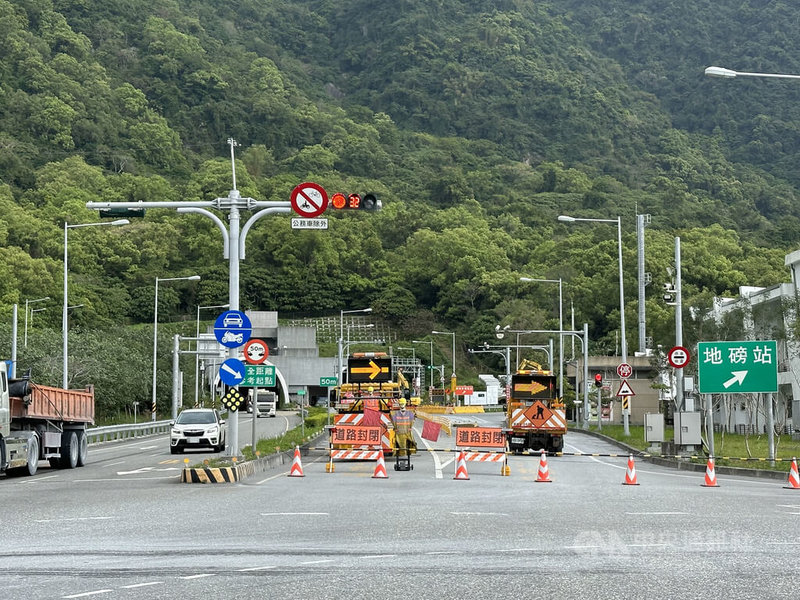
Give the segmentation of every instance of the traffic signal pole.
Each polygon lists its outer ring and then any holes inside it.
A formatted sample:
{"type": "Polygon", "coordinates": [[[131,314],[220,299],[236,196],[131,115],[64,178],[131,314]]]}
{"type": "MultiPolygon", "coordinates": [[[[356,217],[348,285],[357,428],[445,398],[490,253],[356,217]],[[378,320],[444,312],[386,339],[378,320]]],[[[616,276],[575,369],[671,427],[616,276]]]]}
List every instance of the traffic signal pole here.
{"type": "MultiPolygon", "coordinates": [[[[284,214],[292,211],[291,203],[287,201],[260,201],[247,197],[242,197],[236,187],[235,168],[234,164],[233,177],[233,188],[226,197],[205,201],[176,201],[132,202],[87,202],[86,207],[93,210],[114,209],[141,209],[153,208],[176,209],[180,213],[200,214],[212,219],[223,235],[223,258],[229,259],[229,300],[230,310],[240,310],[239,280],[239,262],[245,257],[244,249],[247,232],[258,219],[269,214],[284,214]],[[261,209],[250,217],[240,231],[241,210],[250,210],[261,209]],[[228,228],[219,217],[208,209],[214,209],[228,212],[228,228]]],[[[238,411],[231,411],[228,420],[228,445],[226,456],[239,456],[238,411]]],[[[239,348],[229,349],[228,356],[236,358],[239,354],[239,348]]],[[[231,146],[231,159],[233,164],[233,149],[237,142],[229,138],[228,142],[231,146]]]]}

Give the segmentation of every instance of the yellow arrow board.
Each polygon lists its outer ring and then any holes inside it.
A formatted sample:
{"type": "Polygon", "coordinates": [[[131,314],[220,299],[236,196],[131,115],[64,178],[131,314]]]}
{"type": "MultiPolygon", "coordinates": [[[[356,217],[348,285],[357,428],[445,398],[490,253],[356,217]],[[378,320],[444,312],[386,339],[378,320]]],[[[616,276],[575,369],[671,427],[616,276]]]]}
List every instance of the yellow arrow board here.
{"type": "Polygon", "coordinates": [[[349,374],[349,381],[352,383],[378,383],[390,381],[391,377],[390,369],[391,365],[391,358],[350,358],[348,362],[349,374]]]}

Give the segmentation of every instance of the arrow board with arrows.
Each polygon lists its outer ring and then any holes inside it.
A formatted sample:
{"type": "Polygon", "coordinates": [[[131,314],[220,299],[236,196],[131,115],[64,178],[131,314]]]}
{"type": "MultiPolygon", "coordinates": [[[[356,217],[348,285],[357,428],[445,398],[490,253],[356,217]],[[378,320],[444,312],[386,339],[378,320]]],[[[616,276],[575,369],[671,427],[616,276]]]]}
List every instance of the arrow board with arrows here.
{"type": "Polygon", "coordinates": [[[391,357],[381,357],[363,358],[348,358],[349,383],[379,383],[391,381],[391,357]]]}

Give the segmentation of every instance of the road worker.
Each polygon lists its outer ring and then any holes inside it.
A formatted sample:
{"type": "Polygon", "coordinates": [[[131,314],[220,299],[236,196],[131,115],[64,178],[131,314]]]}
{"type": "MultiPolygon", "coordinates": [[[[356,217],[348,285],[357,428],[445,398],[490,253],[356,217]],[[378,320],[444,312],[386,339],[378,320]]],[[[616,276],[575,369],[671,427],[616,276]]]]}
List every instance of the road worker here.
{"type": "Polygon", "coordinates": [[[399,410],[394,412],[393,419],[395,434],[395,441],[397,448],[398,456],[405,456],[409,454],[409,449],[415,447],[413,439],[412,426],[414,421],[415,415],[413,411],[407,409],[406,404],[407,402],[405,398],[399,398],[399,410]]]}

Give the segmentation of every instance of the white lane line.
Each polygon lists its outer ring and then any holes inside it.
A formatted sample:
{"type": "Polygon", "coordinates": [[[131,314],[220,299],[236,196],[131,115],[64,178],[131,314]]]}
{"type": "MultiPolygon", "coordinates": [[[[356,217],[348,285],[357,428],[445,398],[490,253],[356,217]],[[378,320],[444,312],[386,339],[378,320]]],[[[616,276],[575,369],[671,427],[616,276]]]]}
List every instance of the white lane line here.
{"type": "Polygon", "coordinates": [[[109,589],[103,589],[101,590],[91,591],[78,594],[63,596],[62,598],[66,599],[70,599],[86,597],[113,592],[115,590],[109,589]]]}
{"type": "Polygon", "coordinates": [[[238,572],[247,572],[263,570],[272,569],[277,567],[273,565],[269,566],[263,566],[238,569],[238,572]]]}
{"type": "Polygon", "coordinates": [[[659,511],[661,512],[655,511],[657,512],[627,512],[623,514],[630,515],[641,515],[645,516],[656,515],[656,516],[663,515],[688,515],[689,513],[677,511],[659,511]]]}
{"type": "Polygon", "coordinates": [[[318,564],[330,562],[334,562],[333,559],[321,559],[323,560],[307,561],[301,562],[298,564],[305,565],[318,564]]]}
{"type": "Polygon", "coordinates": [[[114,466],[121,464],[125,464],[127,462],[123,460],[124,461],[113,462],[115,463],[109,463],[101,466],[107,467],[114,466]]]}
{"type": "Polygon", "coordinates": [[[588,549],[599,548],[602,546],[598,545],[573,545],[571,546],[564,546],[565,549],[588,549]]]}
{"type": "MultiPolygon", "coordinates": [[[[443,465],[439,457],[437,452],[428,452],[433,458],[434,462],[435,474],[435,479],[443,479],[442,470],[445,465],[443,465]]],[[[423,443],[427,450],[432,450],[432,447],[428,440],[422,438],[420,428],[413,429],[414,430],[423,443]]]]}
{"type": "Polygon", "coordinates": [[[424,553],[427,555],[451,555],[460,554],[460,552],[458,551],[432,551],[424,553]]]}
{"type": "Polygon", "coordinates": [[[652,544],[626,544],[627,547],[667,547],[668,545],[669,544],[661,543],[654,543],[652,544]]]}
{"type": "Polygon", "coordinates": [[[259,485],[280,477],[285,477],[286,473],[282,472],[275,475],[259,481],[255,485],[259,485]]]}
{"type": "Polygon", "coordinates": [[[35,484],[48,479],[56,478],[59,476],[55,475],[51,475],[49,476],[43,476],[32,479],[24,480],[17,483],[21,484],[35,484]]]}
{"type": "Polygon", "coordinates": [[[397,557],[397,555],[395,554],[382,554],[378,555],[368,555],[357,557],[360,559],[371,559],[384,558],[388,558],[397,557]]]}
{"type": "Polygon", "coordinates": [[[199,574],[188,576],[183,576],[179,578],[185,580],[190,580],[202,578],[211,577],[215,575],[211,573],[202,573],[204,574],[199,574]]]}
{"type": "Polygon", "coordinates": [[[106,516],[100,516],[96,517],[68,517],[52,519],[39,519],[33,520],[33,522],[40,523],[63,522],[93,521],[94,520],[106,520],[113,519],[116,517],[106,516]]]}
{"type": "Polygon", "coordinates": [[[121,586],[121,589],[132,589],[151,586],[164,584],[164,581],[153,581],[151,582],[147,582],[129,585],[121,586]]]}
{"type": "Polygon", "coordinates": [[[137,449],[144,451],[145,450],[149,450],[156,449],[160,448],[160,445],[150,445],[152,446],[141,447],[137,449]]]}
{"type": "Polygon", "coordinates": [[[464,515],[491,516],[510,516],[506,513],[488,512],[451,512],[450,514],[454,515],[458,515],[460,516],[464,515]]]}
{"type": "Polygon", "coordinates": [[[277,512],[273,513],[259,513],[263,516],[329,516],[329,513],[325,512],[277,512]]]}
{"type": "Polygon", "coordinates": [[[76,482],[81,482],[85,483],[92,482],[107,482],[111,481],[118,482],[132,482],[150,480],[154,480],[175,479],[175,474],[171,475],[156,477],[124,477],[122,476],[115,478],[80,479],[73,480],[76,482]]]}

